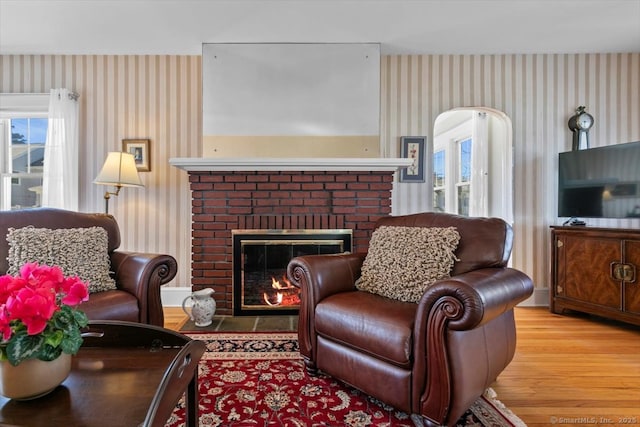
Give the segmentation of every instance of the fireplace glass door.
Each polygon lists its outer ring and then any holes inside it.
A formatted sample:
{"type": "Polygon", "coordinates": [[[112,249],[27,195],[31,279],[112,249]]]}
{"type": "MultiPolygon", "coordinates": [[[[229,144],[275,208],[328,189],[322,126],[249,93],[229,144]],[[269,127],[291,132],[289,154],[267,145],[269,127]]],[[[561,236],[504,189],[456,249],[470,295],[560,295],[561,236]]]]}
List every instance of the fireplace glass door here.
{"type": "Polygon", "coordinates": [[[233,285],[234,315],[254,315],[297,314],[299,307],[299,290],[287,280],[287,265],[292,258],[303,255],[326,254],[333,254],[351,251],[352,230],[233,230],[233,285]]]}

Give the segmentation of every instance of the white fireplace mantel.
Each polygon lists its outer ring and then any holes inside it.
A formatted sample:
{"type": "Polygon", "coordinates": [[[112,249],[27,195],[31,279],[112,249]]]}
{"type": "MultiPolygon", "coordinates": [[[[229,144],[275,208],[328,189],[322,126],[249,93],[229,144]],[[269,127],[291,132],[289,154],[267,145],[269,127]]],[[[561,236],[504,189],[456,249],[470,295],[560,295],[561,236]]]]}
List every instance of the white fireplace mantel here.
{"type": "Polygon", "coordinates": [[[405,158],[170,158],[169,163],[173,166],[191,172],[218,171],[395,171],[409,166],[413,163],[413,159],[405,158]]]}

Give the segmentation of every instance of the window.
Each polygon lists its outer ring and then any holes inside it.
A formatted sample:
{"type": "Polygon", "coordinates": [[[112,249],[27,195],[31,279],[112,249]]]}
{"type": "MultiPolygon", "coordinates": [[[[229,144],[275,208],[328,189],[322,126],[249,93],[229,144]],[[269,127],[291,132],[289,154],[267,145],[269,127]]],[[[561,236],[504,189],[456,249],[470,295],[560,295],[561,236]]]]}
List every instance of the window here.
{"type": "Polygon", "coordinates": [[[35,207],[41,205],[40,200],[43,177],[43,165],[48,123],[48,116],[49,94],[0,94],[0,172],[0,210],[18,209],[26,207],[35,207]]]}
{"type": "Polygon", "coordinates": [[[40,198],[42,187],[42,177],[44,156],[48,119],[44,117],[17,117],[3,120],[2,130],[4,135],[0,138],[5,160],[2,170],[3,189],[2,196],[2,209],[19,209],[25,207],[35,207],[40,206],[40,198]]]}
{"type": "Polygon", "coordinates": [[[456,210],[459,215],[469,216],[469,212],[470,190],[472,178],[471,174],[472,156],[472,138],[467,138],[457,142],[456,173],[457,177],[456,188],[457,199],[456,210]]]}
{"type": "Polygon", "coordinates": [[[482,192],[478,188],[480,176],[477,172],[481,167],[482,159],[477,158],[477,145],[474,116],[469,112],[460,114],[462,119],[455,120],[452,125],[435,136],[434,141],[433,168],[433,206],[435,212],[444,212],[453,213],[464,216],[478,216],[483,214],[474,199],[482,196],[482,192]]]}
{"type": "Polygon", "coordinates": [[[472,155],[472,147],[473,141],[472,137],[468,136],[460,139],[452,139],[443,144],[435,145],[433,157],[433,204],[435,212],[450,212],[466,216],[470,216],[470,199],[473,176],[472,171],[473,160],[472,155]]]}
{"type": "Polygon", "coordinates": [[[512,157],[511,121],[504,113],[484,107],[478,109],[460,108],[445,112],[439,115],[434,123],[433,160],[433,211],[472,216],[490,216],[504,218],[508,223],[513,223],[512,182],[513,156],[512,157]]]}

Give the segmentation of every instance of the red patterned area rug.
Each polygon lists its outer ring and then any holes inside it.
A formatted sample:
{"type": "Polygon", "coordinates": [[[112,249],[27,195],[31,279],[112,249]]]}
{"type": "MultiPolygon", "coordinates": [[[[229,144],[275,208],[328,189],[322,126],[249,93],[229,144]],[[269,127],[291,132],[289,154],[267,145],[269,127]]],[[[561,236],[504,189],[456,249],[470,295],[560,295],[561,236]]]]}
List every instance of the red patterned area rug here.
{"type": "MultiPolygon", "coordinates": [[[[204,341],[207,345],[207,350],[200,364],[199,379],[199,426],[260,426],[313,427],[317,426],[354,427],[374,426],[379,427],[414,427],[423,425],[421,418],[408,415],[324,375],[313,377],[306,373],[298,351],[296,333],[210,333],[206,334],[187,334],[192,338],[204,341]]],[[[526,425],[498,401],[493,390],[489,389],[457,422],[455,426],[514,426],[518,427],[526,425]]],[[[167,422],[167,427],[184,426],[184,407],[182,401],[167,422]]]]}

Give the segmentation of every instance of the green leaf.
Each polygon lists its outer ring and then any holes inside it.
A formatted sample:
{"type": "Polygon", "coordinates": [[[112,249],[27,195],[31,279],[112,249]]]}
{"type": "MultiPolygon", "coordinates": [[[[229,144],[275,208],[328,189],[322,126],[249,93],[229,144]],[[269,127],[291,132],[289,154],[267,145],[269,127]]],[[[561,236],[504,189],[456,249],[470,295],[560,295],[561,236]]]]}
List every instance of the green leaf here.
{"type": "Polygon", "coordinates": [[[63,340],[65,334],[64,334],[62,330],[58,330],[51,333],[47,334],[46,333],[45,343],[55,348],[59,346],[63,340]]]}
{"type": "Polygon", "coordinates": [[[49,345],[44,345],[39,353],[38,358],[39,359],[45,361],[51,361],[56,359],[60,356],[62,352],[62,348],[59,348],[53,347],[49,345]]]}
{"type": "Polygon", "coordinates": [[[60,347],[63,352],[70,354],[76,354],[79,350],[81,346],[83,341],[80,330],[74,329],[72,333],[68,334],[65,338],[61,343],[60,347]]]}
{"type": "Polygon", "coordinates": [[[73,310],[73,315],[76,323],[79,328],[83,328],[87,326],[88,324],[88,318],[84,312],[76,309],[77,310],[73,310]]]}
{"type": "Polygon", "coordinates": [[[38,358],[41,350],[44,344],[44,337],[41,335],[30,336],[25,333],[13,337],[9,342],[7,346],[7,357],[10,363],[14,366],[29,358],[38,358]]]}

